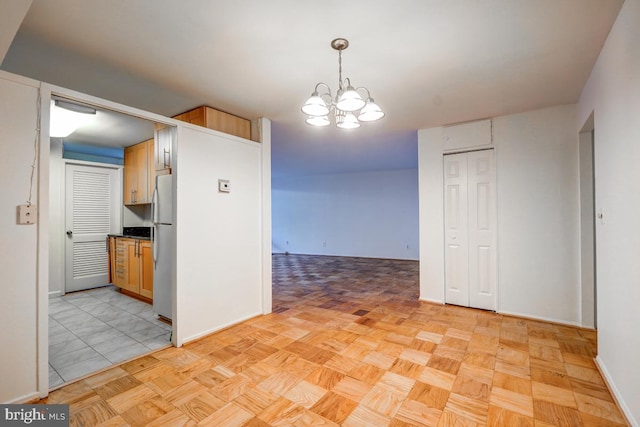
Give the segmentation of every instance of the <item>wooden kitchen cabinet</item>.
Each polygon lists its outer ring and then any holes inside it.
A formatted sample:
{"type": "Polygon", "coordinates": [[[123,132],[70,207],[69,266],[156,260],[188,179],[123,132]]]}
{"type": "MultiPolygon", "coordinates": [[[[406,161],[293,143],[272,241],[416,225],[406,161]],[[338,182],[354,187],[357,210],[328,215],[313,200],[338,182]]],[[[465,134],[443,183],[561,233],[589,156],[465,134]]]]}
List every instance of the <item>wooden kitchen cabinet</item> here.
{"type": "Polygon", "coordinates": [[[108,283],[115,283],[116,277],[116,238],[112,236],[108,236],[107,239],[108,261],[108,283]]]}
{"type": "Polygon", "coordinates": [[[125,148],[124,153],[124,205],[130,205],[147,204],[151,203],[153,183],[153,162],[154,138],[125,148]]]}
{"type": "Polygon", "coordinates": [[[126,253],[127,249],[125,243],[118,241],[121,239],[114,238],[115,244],[115,254],[113,258],[114,262],[114,267],[113,269],[114,273],[113,284],[121,288],[126,284],[126,272],[125,270],[127,262],[127,258],[126,253]]]}
{"type": "Polygon", "coordinates": [[[139,263],[137,257],[138,239],[120,238],[116,238],[116,264],[120,274],[118,276],[120,280],[115,284],[119,287],[135,294],[139,294],[139,263]]]}
{"type": "Polygon", "coordinates": [[[115,269],[114,267],[115,274],[113,284],[121,289],[123,293],[151,302],[153,297],[153,264],[150,241],[130,238],[115,237],[115,269]]]}
{"type": "Polygon", "coordinates": [[[170,127],[165,125],[157,124],[154,132],[155,140],[153,147],[153,153],[154,151],[153,159],[155,175],[160,175],[171,174],[172,160],[172,143],[175,127],[170,127]]]}
{"type": "Polygon", "coordinates": [[[140,283],[139,292],[141,296],[151,299],[153,298],[153,259],[152,255],[151,242],[140,240],[139,247],[140,269],[140,283]]]}
{"type": "Polygon", "coordinates": [[[173,117],[175,119],[183,121],[247,139],[251,139],[251,124],[249,120],[205,106],[202,106],[173,117]]]}

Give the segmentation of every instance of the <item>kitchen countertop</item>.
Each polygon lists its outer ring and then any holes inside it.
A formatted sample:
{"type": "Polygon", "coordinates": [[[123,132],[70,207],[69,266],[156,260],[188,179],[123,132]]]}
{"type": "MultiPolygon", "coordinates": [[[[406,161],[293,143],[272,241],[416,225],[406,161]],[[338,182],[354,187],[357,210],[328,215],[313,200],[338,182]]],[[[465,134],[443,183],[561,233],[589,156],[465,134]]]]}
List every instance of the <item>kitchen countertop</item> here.
{"type": "Polygon", "coordinates": [[[142,236],[131,235],[119,234],[108,234],[109,237],[129,238],[133,239],[144,240],[151,240],[151,238],[147,236],[148,237],[142,236]]]}

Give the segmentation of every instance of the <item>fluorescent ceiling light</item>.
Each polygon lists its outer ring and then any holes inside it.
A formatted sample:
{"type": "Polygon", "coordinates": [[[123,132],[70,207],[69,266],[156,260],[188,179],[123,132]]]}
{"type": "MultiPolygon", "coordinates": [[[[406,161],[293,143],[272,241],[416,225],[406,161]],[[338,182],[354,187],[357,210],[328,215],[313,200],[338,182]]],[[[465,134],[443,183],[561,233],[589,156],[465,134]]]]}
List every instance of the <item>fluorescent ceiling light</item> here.
{"type": "Polygon", "coordinates": [[[81,126],[85,124],[89,121],[96,115],[96,110],[90,107],[60,100],[52,100],[50,110],[50,137],[54,137],[63,138],[69,136],[81,126]]]}

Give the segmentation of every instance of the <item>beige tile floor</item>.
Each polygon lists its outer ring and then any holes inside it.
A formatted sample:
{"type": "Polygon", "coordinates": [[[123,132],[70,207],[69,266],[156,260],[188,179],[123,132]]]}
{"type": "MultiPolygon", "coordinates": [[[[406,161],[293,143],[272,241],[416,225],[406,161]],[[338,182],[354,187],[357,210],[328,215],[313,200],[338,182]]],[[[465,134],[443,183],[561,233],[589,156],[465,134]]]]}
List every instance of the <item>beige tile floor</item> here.
{"type": "Polygon", "coordinates": [[[274,257],[274,314],[258,317],[180,348],[171,348],[128,362],[55,391],[43,402],[71,404],[71,425],[254,426],[338,426],[614,426],[627,425],[594,364],[596,333],[588,330],[504,316],[480,310],[418,302],[418,264],[414,262],[289,255],[274,257]]]}

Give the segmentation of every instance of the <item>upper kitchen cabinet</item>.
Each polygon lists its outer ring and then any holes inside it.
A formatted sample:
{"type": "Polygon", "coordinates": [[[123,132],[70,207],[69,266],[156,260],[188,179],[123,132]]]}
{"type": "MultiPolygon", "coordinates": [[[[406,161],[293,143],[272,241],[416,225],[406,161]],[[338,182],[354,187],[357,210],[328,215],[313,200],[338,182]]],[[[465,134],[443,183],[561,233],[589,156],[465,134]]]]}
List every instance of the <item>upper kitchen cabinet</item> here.
{"type": "Polygon", "coordinates": [[[173,117],[175,119],[187,122],[243,138],[247,139],[251,139],[251,124],[249,120],[205,106],[202,106],[173,117]]]}
{"type": "Polygon", "coordinates": [[[124,153],[124,205],[130,205],[147,204],[151,203],[153,180],[153,170],[154,138],[129,147],[125,148],[124,153]]]}
{"type": "Polygon", "coordinates": [[[167,125],[156,124],[155,131],[154,157],[155,171],[155,175],[160,175],[171,174],[172,160],[172,140],[175,133],[175,127],[165,126],[167,125]]]}

